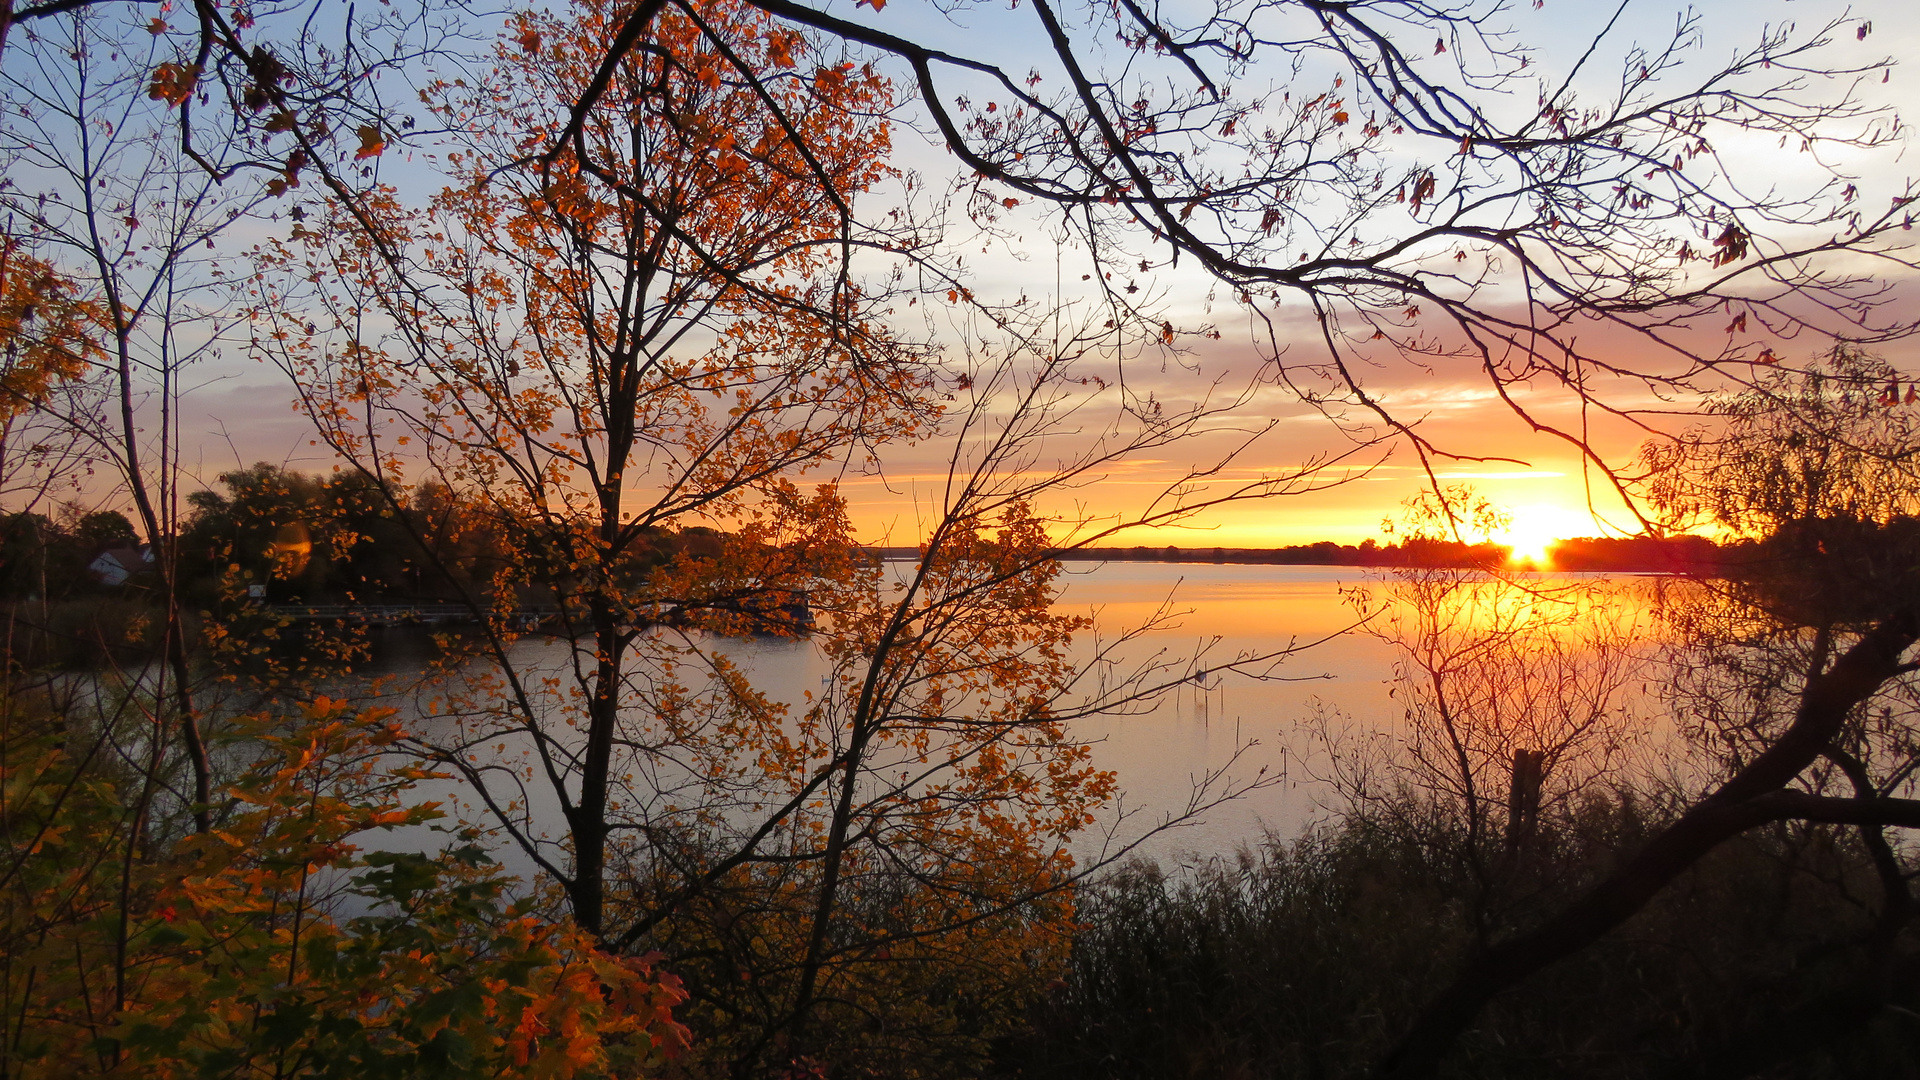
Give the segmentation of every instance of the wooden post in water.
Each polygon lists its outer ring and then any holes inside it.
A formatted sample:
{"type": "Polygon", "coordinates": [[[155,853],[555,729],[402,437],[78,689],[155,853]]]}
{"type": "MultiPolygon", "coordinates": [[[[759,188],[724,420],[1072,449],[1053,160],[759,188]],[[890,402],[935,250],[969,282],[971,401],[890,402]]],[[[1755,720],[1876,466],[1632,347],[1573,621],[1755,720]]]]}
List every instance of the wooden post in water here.
{"type": "Polygon", "coordinates": [[[1540,804],[1544,762],[1544,751],[1521,749],[1514,751],[1508,805],[1508,817],[1505,838],[1506,845],[1510,850],[1517,847],[1533,832],[1540,804]]]}

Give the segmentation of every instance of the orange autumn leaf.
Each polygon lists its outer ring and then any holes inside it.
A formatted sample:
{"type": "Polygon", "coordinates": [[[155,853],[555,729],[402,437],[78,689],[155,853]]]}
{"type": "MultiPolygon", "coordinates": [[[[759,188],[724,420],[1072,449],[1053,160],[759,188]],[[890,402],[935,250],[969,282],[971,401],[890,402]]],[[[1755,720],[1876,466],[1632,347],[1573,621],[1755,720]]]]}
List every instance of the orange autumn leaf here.
{"type": "Polygon", "coordinates": [[[168,62],[157,65],[150,79],[148,93],[149,98],[163,101],[172,106],[181,106],[191,97],[201,72],[196,65],[168,62]]]}
{"type": "Polygon", "coordinates": [[[374,125],[362,125],[357,130],[359,145],[354,156],[355,160],[364,160],[382,155],[386,144],[386,140],[380,129],[374,125]]]}

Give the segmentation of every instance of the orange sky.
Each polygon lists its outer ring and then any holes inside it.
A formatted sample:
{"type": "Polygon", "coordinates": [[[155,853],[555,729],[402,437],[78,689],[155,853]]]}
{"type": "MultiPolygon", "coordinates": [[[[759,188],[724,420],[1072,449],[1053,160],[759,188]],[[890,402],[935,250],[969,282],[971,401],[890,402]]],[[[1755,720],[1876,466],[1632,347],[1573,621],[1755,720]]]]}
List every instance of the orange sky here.
{"type": "MultiPolygon", "coordinates": [[[[1373,394],[1439,448],[1462,456],[1432,462],[1440,482],[1468,484],[1514,517],[1512,543],[1537,547],[1554,536],[1635,533],[1640,526],[1601,470],[1561,439],[1534,433],[1495,397],[1484,374],[1470,366],[1422,368],[1399,356],[1381,353],[1354,364],[1373,394]]],[[[1327,539],[1350,543],[1381,535],[1381,522],[1429,484],[1427,471],[1406,442],[1348,463],[1379,462],[1367,475],[1331,490],[1214,510],[1178,527],[1143,531],[1116,542],[1157,546],[1267,546],[1327,539]]],[[[1147,356],[1135,362],[1128,378],[1172,404],[1224,375],[1230,382],[1258,370],[1261,349],[1206,284],[1157,272],[1153,285],[1176,326],[1219,325],[1222,340],[1192,339],[1185,369],[1147,356]]],[[[1615,469],[1630,468],[1646,440],[1689,426],[1696,400],[1661,397],[1638,383],[1601,384],[1596,396],[1635,414],[1633,421],[1579,408],[1571,396],[1548,387],[1516,390],[1518,400],[1544,422],[1586,434],[1591,449],[1615,469]]],[[[908,453],[888,456],[889,479],[860,479],[846,484],[855,517],[870,534],[908,543],[918,534],[937,494],[938,461],[908,453]]],[[[1238,412],[1251,423],[1277,418],[1281,423],[1228,470],[1241,478],[1353,447],[1334,424],[1277,390],[1268,390],[1238,412]]],[[[1048,508],[1064,517],[1139,506],[1218,445],[1204,441],[1127,463],[1048,508]]],[[[1714,63],[1770,24],[1796,19],[1804,29],[1844,13],[1842,7],[1772,0],[1712,0],[1692,6],[1703,15],[1701,57],[1714,63]]],[[[1892,0],[1853,5],[1827,56],[1836,65],[1920,54],[1920,11],[1892,0]],[[1864,41],[1853,33],[1864,22],[1872,25],[1864,41]]],[[[1551,0],[1542,10],[1514,9],[1515,25],[1547,62],[1614,11],[1551,0]]],[[[1734,174],[1789,190],[1813,176],[1807,155],[1731,135],[1720,149],[1734,174]]],[[[1042,297],[1083,268],[1047,248],[1045,227],[1034,227],[1030,264],[982,261],[984,276],[1042,297]]],[[[1724,348],[1771,349],[1788,362],[1812,360],[1831,344],[1805,335],[1792,341],[1769,338],[1757,323],[1736,333],[1711,314],[1688,343],[1709,356],[1724,348]]],[[[1865,206],[1885,206],[1888,191],[1899,195],[1913,168],[1895,151],[1866,156],[1835,150],[1824,160],[1858,182],[1865,206]]],[[[1655,369],[1679,362],[1632,336],[1589,326],[1578,337],[1581,348],[1624,366],[1655,369]]],[[[1325,358],[1316,326],[1303,303],[1284,301],[1269,313],[1281,324],[1286,363],[1311,364],[1325,358]]],[[[1888,81],[1856,86],[1863,99],[1920,114],[1920,74],[1897,66],[1888,81]]],[[[1678,5],[1634,3],[1619,33],[1650,40],[1671,27],[1678,5]]],[[[1920,373],[1920,353],[1906,342],[1877,350],[1903,369],[1920,373]]],[[[1920,281],[1895,281],[1901,295],[1920,295],[1920,281]]],[[[1138,254],[1164,262],[1165,254],[1144,246],[1138,254]]],[[[1898,273],[1883,263],[1869,273],[1898,273]]]]}

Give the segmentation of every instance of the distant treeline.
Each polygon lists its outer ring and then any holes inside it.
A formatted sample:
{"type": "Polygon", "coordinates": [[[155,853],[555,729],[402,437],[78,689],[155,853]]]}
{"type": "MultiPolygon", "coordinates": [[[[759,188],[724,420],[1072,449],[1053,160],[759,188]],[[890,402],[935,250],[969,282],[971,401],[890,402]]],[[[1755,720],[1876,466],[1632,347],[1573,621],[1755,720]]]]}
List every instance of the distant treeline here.
{"type": "MultiPolygon", "coordinates": [[[[240,664],[270,641],[295,648],[272,657],[280,664],[344,658],[359,647],[338,626],[284,625],[282,608],[306,606],[370,607],[414,604],[496,610],[502,605],[551,613],[585,561],[582,536],[564,519],[542,521],[511,514],[482,496],[428,484],[402,490],[347,470],[322,477],[263,464],[222,474],[215,487],[191,493],[175,534],[156,552],[125,515],[115,510],[0,513],[0,616],[12,619],[11,659],[48,667],[88,666],[110,655],[131,661],[158,642],[156,612],[167,591],[159,559],[171,557],[173,593],[206,651],[244,652],[240,664]]],[[[613,571],[611,587],[644,603],[649,579],[664,567],[741,555],[728,536],[707,526],[641,527],[613,571]]],[[[743,570],[746,586],[662,598],[660,618],[688,625],[716,611],[734,622],[741,613],[786,625],[810,626],[810,615],[783,592],[762,590],[752,570],[743,570]]]]}
{"type": "Polygon", "coordinates": [[[1477,544],[1419,539],[1384,545],[1370,539],[1358,545],[1343,545],[1328,541],[1274,548],[1185,547],[1173,546],[1091,547],[1058,552],[1058,557],[1070,561],[1138,561],[1302,565],[1480,567],[1502,564],[1509,554],[1508,548],[1486,543],[1477,544]]]}
{"type": "Polygon", "coordinates": [[[1685,535],[1672,537],[1582,538],[1569,539],[1551,546],[1548,553],[1553,568],[1559,570],[1673,573],[1701,576],[1716,576],[1724,572],[1736,549],[1723,547],[1704,537],[1685,535]]]}
{"type": "MultiPolygon", "coordinates": [[[[265,464],[221,474],[217,487],[192,493],[178,533],[174,538],[178,597],[193,609],[250,600],[280,603],[460,602],[485,593],[502,569],[526,563],[529,551],[554,560],[566,560],[564,530],[503,515],[486,503],[431,484],[396,492],[356,472],[317,476],[265,464]]],[[[131,522],[116,510],[86,514],[0,513],[0,601],[63,601],[111,596],[132,598],[150,594],[158,586],[149,550],[131,522]]],[[[685,556],[714,556],[724,541],[717,529],[698,527],[646,530],[631,551],[629,571],[636,576],[685,556]]],[[[522,596],[529,603],[550,603],[550,595],[522,596]]]]}
{"type": "MultiPolygon", "coordinates": [[[[1174,546],[1091,547],[1062,550],[1055,555],[1065,561],[1121,561],[1324,566],[1471,568],[1505,565],[1512,551],[1506,546],[1489,543],[1474,544],[1418,538],[1384,545],[1370,539],[1358,545],[1322,542],[1271,548],[1188,547],[1174,546]]],[[[1568,539],[1550,547],[1547,569],[1570,571],[1717,575],[1725,568],[1735,552],[1700,536],[1568,539]]],[[[874,550],[885,559],[915,558],[917,548],[885,547],[874,550]]]]}

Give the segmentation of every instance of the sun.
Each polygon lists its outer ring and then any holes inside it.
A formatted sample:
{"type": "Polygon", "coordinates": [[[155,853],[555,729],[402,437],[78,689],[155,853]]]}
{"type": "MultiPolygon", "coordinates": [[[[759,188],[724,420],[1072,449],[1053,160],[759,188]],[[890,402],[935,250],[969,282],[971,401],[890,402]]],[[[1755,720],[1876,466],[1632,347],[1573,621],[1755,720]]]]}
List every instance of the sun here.
{"type": "Polygon", "coordinates": [[[1508,508],[1511,522],[1504,531],[1491,538],[1497,543],[1510,547],[1509,561],[1517,565],[1530,564],[1543,568],[1550,565],[1549,550],[1552,545],[1567,538],[1591,534],[1595,530],[1590,514],[1553,504],[1533,504],[1508,508]]]}

